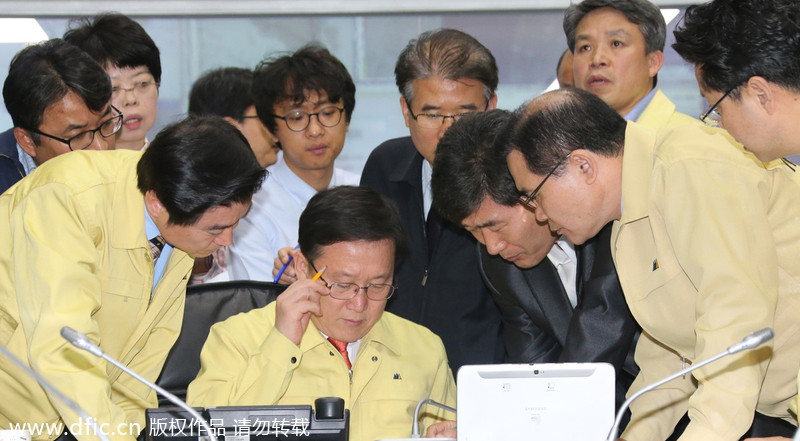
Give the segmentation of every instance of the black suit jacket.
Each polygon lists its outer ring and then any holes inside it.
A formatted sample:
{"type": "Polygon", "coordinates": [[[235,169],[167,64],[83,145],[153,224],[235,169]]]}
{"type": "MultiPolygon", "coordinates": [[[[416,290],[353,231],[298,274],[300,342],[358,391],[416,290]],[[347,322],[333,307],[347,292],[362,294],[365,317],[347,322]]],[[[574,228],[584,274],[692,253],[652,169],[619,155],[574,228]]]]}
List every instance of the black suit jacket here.
{"type": "Polygon", "coordinates": [[[26,175],[20,161],[12,128],[0,134],[0,193],[2,193],[26,175]]]}
{"type": "Polygon", "coordinates": [[[418,153],[409,137],[388,140],[376,148],[368,159],[361,176],[361,183],[392,199],[398,207],[409,242],[409,256],[399,265],[395,277],[399,290],[388,302],[386,310],[426,327],[441,337],[446,349],[450,365],[455,375],[460,366],[466,364],[485,364],[502,362],[504,356],[500,313],[480,275],[475,239],[461,227],[450,224],[445,224],[429,266],[422,191],[422,156],[418,153]],[[421,283],[427,271],[426,284],[421,283]]]}
{"type": "Polygon", "coordinates": [[[490,256],[483,245],[478,248],[481,264],[481,271],[503,316],[504,326],[504,339],[509,362],[526,363],[571,362],[607,362],[614,365],[617,375],[617,405],[624,401],[624,395],[638,371],[633,358],[635,343],[640,330],[628,308],[615,269],[610,250],[611,223],[596,236],[585,244],[576,247],[577,264],[577,306],[573,309],[555,268],[548,258],[531,269],[521,269],[497,256],[490,256]]]}

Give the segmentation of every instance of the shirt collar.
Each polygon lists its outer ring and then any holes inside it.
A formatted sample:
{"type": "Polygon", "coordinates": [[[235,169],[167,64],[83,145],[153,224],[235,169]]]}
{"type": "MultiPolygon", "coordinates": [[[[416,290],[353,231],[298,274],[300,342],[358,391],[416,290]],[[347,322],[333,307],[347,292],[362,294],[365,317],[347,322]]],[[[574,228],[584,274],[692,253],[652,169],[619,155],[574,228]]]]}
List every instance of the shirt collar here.
{"type": "Polygon", "coordinates": [[[642,98],[630,112],[623,117],[629,121],[636,121],[647,107],[650,103],[655,95],[658,89],[654,87],[644,98],[642,98]]]}
{"type": "Polygon", "coordinates": [[[304,181],[291,170],[286,163],[283,155],[281,155],[277,162],[266,169],[270,172],[266,179],[274,179],[276,183],[282,187],[299,203],[305,205],[317,192],[315,189],[304,181]]]}
{"type": "Polygon", "coordinates": [[[18,152],[19,160],[23,167],[26,176],[30,174],[37,167],[32,157],[19,146],[19,144],[16,144],[17,152],[18,152]]]}

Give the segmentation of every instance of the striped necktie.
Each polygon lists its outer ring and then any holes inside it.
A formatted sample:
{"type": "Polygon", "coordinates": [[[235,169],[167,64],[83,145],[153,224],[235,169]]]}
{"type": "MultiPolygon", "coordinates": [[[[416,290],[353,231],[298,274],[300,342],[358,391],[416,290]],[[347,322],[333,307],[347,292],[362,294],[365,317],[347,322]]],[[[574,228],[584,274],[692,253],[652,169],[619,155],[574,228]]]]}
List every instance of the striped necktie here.
{"type": "Polygon", "coordinates": [[[158,259],[166,243],[163,237],[160,235],[150,239],[149,243],[152,257],[154,262],[158,259]]]}

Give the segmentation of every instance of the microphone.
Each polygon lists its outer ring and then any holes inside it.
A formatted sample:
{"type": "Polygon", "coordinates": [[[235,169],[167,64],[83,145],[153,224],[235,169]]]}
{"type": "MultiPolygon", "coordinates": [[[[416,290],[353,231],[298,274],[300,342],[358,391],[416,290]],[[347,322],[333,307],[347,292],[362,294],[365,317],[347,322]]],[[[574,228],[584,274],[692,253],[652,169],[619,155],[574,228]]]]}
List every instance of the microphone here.
{"type": "MultiPolygon", "coordinates": [[[[0,343],[0,352],[17,366],[37,381],[37,383],[56,397],[84,420],[90,423],[96,435],[103,441],[110,441],[106,435],[97,424],[95,420],[88,415],[79,405],[65,395],[44,378],[24,363],[12,353],[4,346],[0,343]]],[[[65,421],[64,426],[67,431],[66,422],[65,421]]]]}
{"type": "Polygon", "coordinates": [[[431,439],[436,439],[442,441],[456,441],[452,438],[421,438],[419,424],[419,415],[421,408],[424,404],[430,404],[451,412],[456,413],[456,409],[437,402],[429,398],[421,399],[416,406],[413,418],[412,434],[410,438],[386,439],[381,439],[376,441],[412,441],[416,439],[421,439],[426,440],[431,439]]]}
{"type": "MultiPolygon", "coordinates": [[[[163,396],[171,402],[186,411],[199,422],[203,429],[207,431],[210,441],[218,441],[207,421],[194,409],[177,397],[159,386],[151,382],[108,355],[98,346],[82,333],[67,326],[63,326],[60,332],[61,336],[75,347],[86,351],[100,358],[104,359],[110,363],[163,396]]],[[[107,439],[102,441],[108,441],[107,439]]]]}
{"type": "Polygon", "coordinates": [[[726,350],[703,361],[695,364],[663,379],[649,385],[634,394],[625,401],[617,413],[614,424],[608,434],[606,441],[615,441],[617,438],[617,432],[624,414],[632,402],[640,396],[670,381],[726,356],[734,354],[738,352],[755,348],[770,340],[774,337],[774,332],[772,328],[765,328],[749,334],[740,341],[730,346],[726,350]]]}
{"type": "Polygon", "coordinates": [[[430,404],[453,413],[456,413],[456,409],[443,404],[437,402],[429,398],[426,398],[419,401],[415,409],[413,422],[412,429],[412,433],[411,438],[420,438],[419,415],[421,408],[424,404],[430,404]]]}

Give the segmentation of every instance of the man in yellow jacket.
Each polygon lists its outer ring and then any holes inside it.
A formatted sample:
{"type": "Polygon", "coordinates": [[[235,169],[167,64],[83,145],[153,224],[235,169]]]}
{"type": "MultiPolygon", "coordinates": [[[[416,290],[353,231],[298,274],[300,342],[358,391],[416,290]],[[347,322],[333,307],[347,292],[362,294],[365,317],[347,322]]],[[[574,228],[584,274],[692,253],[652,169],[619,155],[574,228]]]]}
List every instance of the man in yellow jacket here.
{"type": "MultiPolygon", "coordinates": [[[[231,242],[231,230],[246,212],[264,174],[243,136],[232,126],[218,117],[179,122],[161,131],[144,154],[128,151],[78,152],[53,158],[0,197],[0,342],[92,416],[112,440],[133,441],[144,426],[144,409],[157,406],[155,393],[101,359],[70,346],[58,333],[66,325],[84,333],[110,355],[154,382],[171,347],[178,336],[182,320],[185,288],[194,258],[204,256],[231,242]],[[151,242],[162,245],[160,255],[151,250],[151,242]]],[[[0,429],[46,422],[58,430],[37,430],[27,425],[35,439],[97,439],[87,422],[8,360],[0,356],[0,429]]]]}
{"type": "MultiPolygon", "coordinates": [[[[441,339],[427,329],[383,310],[394,291],[394,266],[404,253],[406,240],[398,212],[391,202],[366,187],[342,186],[320,192],[310,200],[299,221],[299,251],[293,260],[298,279],[270,305],[229,319],[213,326],[201,354],[201,371],[187,390],[189,405],[206,406],[277,404],[312,404],[321,396],[341,396],[350,412],[350,441],[410,437],[416,403],[426,398],[455,407],[455,386],[441,339]]],[[[448,417],[443,410],[430,406],[423,410],[421,425],[423,429],[448,417]]]]}
{"type": "Polygon", "coordinates": [[[628,306],[643,329],[635,354],[641,372],[631,389],[636,390],[720,352],[750,332],[773,326],[777,338],[770,345],[720,360],[639,398],[631,407],[632,418],[622,437],[628,441],[665,440],[686,411],[691,419],[680,441],[735,441],[747,432],[756,411],[767,416],[792,420],[787,404],[796,393],[794,379],[800,359],[799,287],[800,267],[796,252],[800,231],[800,199],[793,171],[789,167],[767,170],[730,145],[725,132],[692,124],[656,132],[624,120],[593,95],[576,89],[555,91],[535,99],[513,135],[514,150],[508,155],[508,166],[516,184],[539,219],[579,244],[611,220],[615,221],[611,242],[612,252],[628,306]]]}

